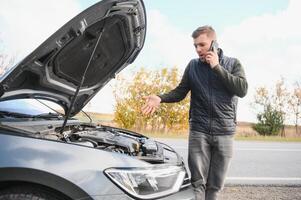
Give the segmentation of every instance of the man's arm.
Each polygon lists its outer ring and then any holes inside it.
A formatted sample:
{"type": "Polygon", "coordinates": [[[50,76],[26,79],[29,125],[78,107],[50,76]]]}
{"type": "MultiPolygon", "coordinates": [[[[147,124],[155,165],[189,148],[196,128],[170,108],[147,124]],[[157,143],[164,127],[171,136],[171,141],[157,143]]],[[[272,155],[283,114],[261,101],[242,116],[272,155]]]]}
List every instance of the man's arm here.
{"type": "Polygon", "coordinates": [[[248,88],[248,84],[246,78],[244,70],[240,62],[236,58],[236,61],[234,65],[234,67],[231,73],[230,73],[225,69],[221,66],[219,64],[213,68],[213,71],[218,74],[221,79],[229,91],[233,93],[235,95],[240,97],[244,97],[247,93],[248,88]]]}
{"type": "Polygon", "coordinates": [[[181,81],[177,87],[169,92],[161,95],[157,95],[161,98],[161,103],[169,103],[178,102],[184,99],[189,91],[190,90],[189,81],[189,65],[188,65],[185,70],[183,75],[181,81]]]}
{"type": "Polygon", "coordinates": [[[173,90],[167,93],[160,95],[152,95],[144,97],[143,97],[146,101],[145,105],[142,108],[142,113],[145,114],[152,114],[156,111],[159,106],[161,102],[164,103],[169,103],[181,101],[183,99],[184,99],[190,89],[189,82],[189,65],[188,65],[185,70],[184,74],[179,85],[173,90]]]}

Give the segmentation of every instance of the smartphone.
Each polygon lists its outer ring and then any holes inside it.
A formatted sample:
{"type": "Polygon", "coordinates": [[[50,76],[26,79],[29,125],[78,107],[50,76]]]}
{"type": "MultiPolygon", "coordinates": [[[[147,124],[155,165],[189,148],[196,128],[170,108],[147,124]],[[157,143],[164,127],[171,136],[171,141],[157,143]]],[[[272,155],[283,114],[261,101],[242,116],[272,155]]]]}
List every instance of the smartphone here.
{"type": "Polygon", "coordinates": [[[217,52],[218,46],[217,42],[214,40],[212,40],[209,50],[210,51],[217,52]]]}

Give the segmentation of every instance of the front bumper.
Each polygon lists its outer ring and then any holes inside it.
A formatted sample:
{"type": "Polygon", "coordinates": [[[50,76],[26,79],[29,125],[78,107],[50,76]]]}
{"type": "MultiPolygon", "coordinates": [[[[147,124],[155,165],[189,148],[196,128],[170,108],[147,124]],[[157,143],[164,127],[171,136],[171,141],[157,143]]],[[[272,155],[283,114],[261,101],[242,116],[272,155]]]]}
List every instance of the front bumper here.
{"type": "MultiPolygon", "coordinates": [[[[183,189],[176,193],[166,197],[158,199],[161,200],[195,200],[193,191],[192,187],[188,187],[184,189],[183,189]]],[[[93,200],[132,200],[134,199],[125,194],[117,194],[119,195],[114,195],[96,196],[92,196],[93,200]]]]}

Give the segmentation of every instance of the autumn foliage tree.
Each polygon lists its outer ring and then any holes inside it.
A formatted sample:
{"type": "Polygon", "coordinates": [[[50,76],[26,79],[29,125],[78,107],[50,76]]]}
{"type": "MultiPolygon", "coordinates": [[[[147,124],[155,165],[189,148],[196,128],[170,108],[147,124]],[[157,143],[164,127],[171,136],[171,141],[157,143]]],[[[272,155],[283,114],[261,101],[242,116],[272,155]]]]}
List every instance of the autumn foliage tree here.
{"type": "Polygon", "coordinates": [[[285,135],[284,130],[284,123],[286,119],[287,114],[286,110],[288,103],[289,92],[284,83],[284,79],[279,80],[274,87],[270,92],[266,87],[261,87],[257,88],[254,98],[255,99],[254,103],[258,108],[259,106],[261,111],[257,114],[258,123],[253,126],[253,127],[259,134],[264,135],[277,135],[281,133],[282,137],[285,135]]]}
{"type": "Polygon", "coordinates": [[[153,71],[146,71],[144,68],[137,72],[130,78],[126,78],[122,75],[118,75],[114,91],[116,103],[114,114],[114,120],[120,127],[132,129],[140,131],[143,130],[150,130],[154,132],[165,132],[171,130],[175,131],[178,130],[183,130],[188,128],[188,120],[189,98],[186,98],[181,102],[173,104],[161,104],[159,109],[151,116],[146,116],[142,115],[141,110],[142,106],[146,103],[143,97],[152,94],[161,94],[169,91],[177,86],[181,77],[180,77],[178,68],[175,67],[171,69],[164,68],[164,69],[153,71]]]}
{"type": "Polygon", "coordinates": [[[257,115],[258,123],[252,127],[260,134],[265,135],[278,135],[285,136],[284,123],[294,124],[296,134],[299,134],[298,127],[299,129],[299,121],[301,117],[301,84],[298,82],[295,83],[293,88],[288,89],[285,82],[283,78],[281,80],[277,81],[273,89],[269,90],[265,87],[261,87],[257,88],[255,93],[254,100],[255,109],[258,109],[259,111],[257,115]]]}
{"type": "Polygon", "coordinates": [[[298,128],[299,120],[301,117],[301,84],[297,82],[295,85],[295,86],[292,93],[290,95],[289,102],[288,100],[289,109],[292,115],[295,127],[296,134],[298,134],[299,133],[298,128]]]}

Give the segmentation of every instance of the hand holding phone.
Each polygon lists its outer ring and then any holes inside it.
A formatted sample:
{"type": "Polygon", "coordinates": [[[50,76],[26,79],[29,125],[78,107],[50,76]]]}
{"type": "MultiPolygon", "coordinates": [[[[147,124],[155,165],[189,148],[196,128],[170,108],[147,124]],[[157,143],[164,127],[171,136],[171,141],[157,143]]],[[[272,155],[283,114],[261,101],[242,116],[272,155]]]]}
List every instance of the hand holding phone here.
{"type": "Polygon", "coordinates": [[[207,63],[210,64],[211,68],[213,68],[219,64],[219,60],[217,52],[218,46],[217,42],[214,40],[212,40],[210,47],[207,53],[206,58],[205,58],[207,63]]]}
{"type": "Polygon", "coordinates": [[[214,40],[212,40],[209,50],[210,51],[217,53],[218,45],[216,41],[214,40]]]}

